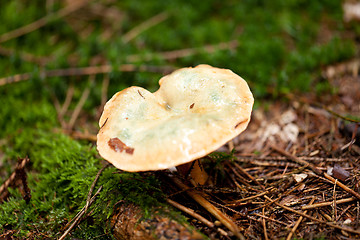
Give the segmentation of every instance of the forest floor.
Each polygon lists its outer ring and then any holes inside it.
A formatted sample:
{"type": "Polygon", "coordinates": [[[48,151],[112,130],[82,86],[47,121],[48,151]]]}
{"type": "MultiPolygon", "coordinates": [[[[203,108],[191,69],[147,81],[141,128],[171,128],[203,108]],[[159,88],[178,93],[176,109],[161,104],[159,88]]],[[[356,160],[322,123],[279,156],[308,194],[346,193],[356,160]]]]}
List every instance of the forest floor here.
{"type": "MultiPolygon", "coordinates": [[[[358,239],[360,235],[360,202],[360,132],[359,119],[351,117],[360,116],[360,80],[358,76],[359,61],[351,61],[324,68],[323,74],[338,91],[318,96],[310,94],[288,96],[288,101],[274,102],[254,110],[251,122],[247,130],[230,143],[220,149],[221,152],[229,152],[234,149],[232,157],[215,166],[205,159],[204,161],[212,166],[208,168],[210,185],[197,186],[196,190],[205,194],[213,205],[226,213],[237,225],[246,239],[290,239],[294,237],[302,239],[358,239]]],[[[183,193],[166,185],[165,189],[171,189],[170,198],[194,210],[214,222],[217,220],[188,197],[178,198],[183,193]]],[[[195,220],[191,222],[212,239],[231,239],[231,234],[225,226],[210,228],[195,220]]],[[[217,159],[208,157],[212,161],[217,159]]]]}
{"type": "Polygon", "coordinates": [[[87,1],[33,1],[14,0],[3,4],[0,12],[0,41],[0,239],[148,239],[155,236],[164,239],[360,239],[360,103],[359,16],[356,11],[360,6],[353,1],[242,1],[241,5],[233,1],[210,1],[193,3],[189,1],[174,1],[166,6],[160,1],[87,1]],[[251,121],[246,131],[219,149],[200,160],[208,177],[205,184],[194,183],[193,179],[168,171],[133,173],[124,172],[106,164],[96,151],[96,135],[98,131],[98,121],[107,100],[118,91],[133,85],[141,86],[152,91],[158,88],[157,80],[163,75],[181,67],[195,66],[201,63],[230,69],[247,80],[255,98],[251,121]]]}
{"type": "MultiPolygon", "coordinates": [[[[183,186],[179,188],[170,180],[174,174],[167,171],[141,173],[140,176],[152,175],[159,179],[162,192],[169,203],[179,208],[194,227],[211,239],[232,239],[236,238],[255,239],[291,239],[295,237],[303,239],[356,239],[360,237],[360,204],[360,129],[359,125],[360,107],[360,80],[358,74],[360,63],[357,59],[325,67],[322,73],[334,90],[318,95],[310,93],[284,96],[282,100],[265,103],[253,111],[252,119],[246,131],[214,153],[202,159],[204,168],[208,175],[208,181],[202,185],[191,185],[190,179],[177,176],[183,186]],[[208,205],[221,211],[240,231],[240,235],[234,236],[234,229],[224,224],[222,216],[216,217],[197,203],[192,195],[186,195],[189,190],[205,198],[208,205]],[[199,215],[208,221],[199,220],[199,215]]],[[[95,141],[95,129],[88,128],[88,134],[82,135],[71,132],[70,137],[91,141],[95,141]]],[[[0,237],[11,239],[15,230],[8,229],[0,237]]],[[[78,117],[86,127],[87,115],[78,117]]],[[[135,224],[128,231],[139,231],[139,225],[135,224]]],[[[29,237],[37,237],[36,232],[32,232],[29,237]]],[[[132,215],[126,212],[127,219],[132,215]]],[[[26,196],[26,188],[22,190],[26,196]]]]}

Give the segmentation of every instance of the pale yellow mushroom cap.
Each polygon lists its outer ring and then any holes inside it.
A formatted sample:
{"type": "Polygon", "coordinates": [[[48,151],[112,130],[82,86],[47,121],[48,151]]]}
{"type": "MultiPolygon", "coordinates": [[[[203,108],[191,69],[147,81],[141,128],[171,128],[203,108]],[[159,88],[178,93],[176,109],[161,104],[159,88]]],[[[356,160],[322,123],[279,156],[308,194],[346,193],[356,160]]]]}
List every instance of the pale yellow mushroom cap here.
{"type": "Polygon", "coordinates": [[[99,122],[100,129],[97,138],[97,148],[101,156],[118,168],[127,171],[143,171],[167,169],[202,157],[212,152],[245,130],[250,120],[251,113],[254,100],[251,92],[246,82],[239,76],[229,70],[212,67],[208,65],[200,65],[194,68],[182,68],[160,79],[159,83],[160,87],[154,94],[140,87],[130,87],[115,94],[106,104],[99,122]]]}

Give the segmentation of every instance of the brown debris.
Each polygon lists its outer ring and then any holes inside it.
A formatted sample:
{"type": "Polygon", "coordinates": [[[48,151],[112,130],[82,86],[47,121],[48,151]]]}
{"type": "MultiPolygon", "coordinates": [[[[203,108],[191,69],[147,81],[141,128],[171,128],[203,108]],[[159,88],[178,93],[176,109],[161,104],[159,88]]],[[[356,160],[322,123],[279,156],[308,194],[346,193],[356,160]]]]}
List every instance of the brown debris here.
{"type": "Polygon", "coordinates": [[[129,154],[133,154],[133,153],[135,149],[130,147],[125,144],[118,138],[111,138],[108,142],[108,146],[109,144],[110,148],[117,152],[122,152],[124,151],[129,154]]]}
{"type": "MultiPolygon", "coordinates": [[[[360,149],[357,144],[359,127],[356,121],[347,121],[346,116],[351,115],[354,120],[359,117],[358,91],[348,89],[354,86],[354,81],[348,79],[353,72],[344,72],[339,75],[333,75],[329,82],[334,86],[343,89],[338,93],[343,96],[315,96],[311,94],[289,97],[290,103],[272,103],[266,111],[260,107],[253,112],[252,119],[246,131],[232,141],[235,151],[234,160],[225,160],[216,166],[214,162],[205,162],[204,168],[209,174],[208,185],[198,186],[194,189],[186,189],[186,193],[195,191],[215,207],[220,209],[232,222],[236,223],[245,239],[288,239],[299,238],[306,239],[313,238],[336,239],[359,239],[360,197],[360,149]],[[344,125],[354,126],[345,130],[344,125]],[[344,102],[344,95],[349,98],[344,102]],[[355,103],[349,106],[349,102],[355,103]]],[[[197,208],[197,203],[192,199],[186,198],[186,194],[173,192],[166,186],[165,193],[170,191],[169,195],[176,194],[177,198],[171,197],[185,207],[191,208],[211,222],[215,222],[216,218],[206,209],[197,208]]],[[[201,222],[197,222],[193,224],[212,239],[230,239],[231,231],[227,228],[223,228],[227,236],[201,222]]],[[[228,151],[227,147],[218,151],[228,151]]],[[[186,180],[182,180],[184,184],[189,185],[186,180]]],[[[180,192],[185,190],[180,187],[180,192]]]]}
{"type": "Polygon", "coordinates": [[[350,175],[350,173],[343,168],[337,164],[335,164],[332,172],[334,178],[336,178],[342,181],[345,181],[350,175]]]}
{"type": "Polygon", "coordinates": [[[112,222],[113,232],[116,239],[125,240],[144,240],[161,239],[165,240],[180,239],[191,239],[198,240],[205,238],[194,229],[189,226],[181,224],[174,219],[172,219],[158,212],[150,219],[144,217],[140,208],[133,204],[127,205],[123,203],[116,211],[112,218],[112,222]]]}
{"type": "MultiPolygon", "coordinates": [[[[343,63],[327,67],[327,75],[323,74],[331,85],[340,90],[337,95],[325,94],[319,97],[312,94],[301,96],[288,96],[289,103],[276,102],[270,104],[267,111],[260,107],[254,111],[248,128],[244,133],[232,140],[230,150],[234,149],[235,153],[232,157],[216,161],[209,156],[202,160],[204,172],[209,176],[205,184],[192,184],[194,180],[178,177],[178,184],[174,184],[168,177],[163,183],[163,190],[167,197],[169,203],[184,212],[191,224],[211,239],[229,240],[237,238],[254,239],[289,239],[293,238],[360,239],[359,225],[360,219],[360,170],[359,123],[355,121],[349,121],[346,116],[353,116],[353,120],[359,118],[360,112],[358,84],[357,66],[349,63],[343,63]]],[[[180,230],[174,230],[172,219],[161,220],[156,214],[153,219],[144,219],[139,208],[128,205],[124,205],[119,208],[113,219],[115,237],[119,239],[147,239],[150,229],[164,236],[181,237],[185,239],[193,233],[185,233],[180,230]],[[135,233],[141,237],[136,238],[135,233]]],[[[132,149],[116,138],[109,140],[108,144],[115,151],[127,151],[131,155],[132,149]]],[[[73,137],[91,140],[96,136],[73,132],[73,137]]],[[[184,169],[185,177],[192,168],[184,169]]],[[[220,150],[229,152],[229,147],[220,150]]],[[[170,174],[167,171],[155,174],[170,174]]],[[[194,104],[187,106],[192,109],[194,104]]]]}
{"type": "Polygon", "coordinates": [[[8,179],[0,186],[0,203],[6,200],[9,196],[8,188],[11,187],[19,188],[20,191],[26,203],[30,203],[29,202],[31,198],[31,191],[27,183],[27,177],[25,169],[27,163],[28,164],[30,160],[28,157],[22,158],[24,159],[19,158],[16,166],[15,169],[8,179]]]}

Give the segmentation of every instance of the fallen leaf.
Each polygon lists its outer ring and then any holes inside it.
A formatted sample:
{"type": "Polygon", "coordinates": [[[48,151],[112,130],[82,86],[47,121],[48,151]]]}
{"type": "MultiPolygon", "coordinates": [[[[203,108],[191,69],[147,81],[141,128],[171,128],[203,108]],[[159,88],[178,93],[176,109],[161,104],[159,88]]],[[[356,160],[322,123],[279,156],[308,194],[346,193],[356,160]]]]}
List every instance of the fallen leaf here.
{"type": "Polygon", "coordinates": [[[350,175],[350,173],[343,168],[337,164],[335,164],[335,165],[332,172],[334,178],[336,178],[342,181],[345,181],[350,175]]]}
{"type": "Polygon", "coordinates": [[[293,176],[295,180],[297,183],[301,182],[306,178],[307,178],[308,175],[303,173],[301,174],[293,174],[293,176]]]}

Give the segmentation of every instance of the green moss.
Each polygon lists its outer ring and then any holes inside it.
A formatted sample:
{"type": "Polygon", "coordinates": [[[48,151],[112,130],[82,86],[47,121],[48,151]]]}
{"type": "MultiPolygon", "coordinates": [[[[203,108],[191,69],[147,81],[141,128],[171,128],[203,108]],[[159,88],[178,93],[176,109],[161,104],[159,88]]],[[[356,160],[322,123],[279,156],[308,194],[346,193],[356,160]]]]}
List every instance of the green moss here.
{"type": "MultiPolygon", "coordinates": [[[[63,134],[41,131],[26,131],[11,140],[10,148],[5,151],[8,156],[16,155],[13,152],[23,152],[31,158],[32,171],[28,176],[32,197],[30,203],[26,204],[17,190],[12,190],[10,199],[0,205],[0,226],[4,228],[21,229],[26,232],[31,230],[35,227],[41,232],[53,235],[62,230],[64,225],[84,206],[89,189],[100,166],[100,161],[96,157],[96,150],[90,146],[83,146],[63,134]]],[[[140,205],[145,212],[146,217],[150,217],[149,209],[160,205],[159,199],[164,199],[157,178],[152,175],[145,177],[135,173],[118,173],[115,168],[108,168],[102,174],[96,188],[104,186],[92,208],[92,216],[94,220],[90,226],[88,222],[82,223],[91,229],[87,234],[98,234],[107,230],[108,219],[111,215],[114,205],[122,200],[140,205]]],[[[75,231],[75,236],[83,231],[75,231]]]]}
{"type": "Polygon", "coordinates": [[[9,143],[5,152],[11,162],[12,156],[30,156],[32,171],[27,175],[32,197],[30,203],[26,204],[20,195],[14,191],[10,200],[3,203],[0,207],[2,213],[0,219],[0,226],[12,225],[14,229],[31,230],[34,225],[43,231],[50,231],[54,234],[53,230],[58,230],[62,223],[66,222],[70,212],[77,210],[84,202],[88,190],[93,178],[99,167],[99,161],[94,157],[96,153],[93,148],[81,145],[63,134],[58,134],[42,130],[28,130],[20,132],[16,137],[9,139],[9,143]],[[21,221],[17,221],[20,217],[21,221]]]}
{"type": "MultiPolygon", "coordinates": [[[[27,156],[31,159],[28,175],[28,182],[32,197],[30,203],[26,204],[18,190],[10,190],[11,198],[0,205],[0,229],[19,229],[18,237],[23,237],[35,228],[39,231],[49,236],[53,236],[62,231],[65,224],[84,206],[90,186],[96,174],[101,167],[95,148],[91,145],[83,145],[63,134],[54,132],[53,126],[56,126],[55,112],[51,104],[34,96],[26,99],[16,98],[23,92],[18,89],[18,91],[6,91],[9,95],[6,99],[7,104],[0,110],[4,118],[0,118],[0,125],[5,126],[6,131],[2,133],[6,140],[6,145],[3,145],[1,151],[5,152],[5,165],[10,175],[10,166],[13,166],[17,157],[23,157],[27,156]],[[28,105],[27,99],[33,101],[34,105],[28,105]]],[[[131,173],[116,173],[116,169],[108,168],[103,173],[96,187],[104,186],[93,207],[92,218],[95,219],[90,225],[88,221],[81,223],[88,229],[85,234],[89,237],[106,233],[108,220],[116,203],[122,200],[139,204],[144,210],[160,204],[158,199],[164,199],[159,188],[159,181],[153,176],[143,177],[139,174],[131,173]]],[[[83,229],[73,233],[74,236],[83,236],[83,229]]],[[[147,212],[147,217],[152,213],[147,212]]]]}

